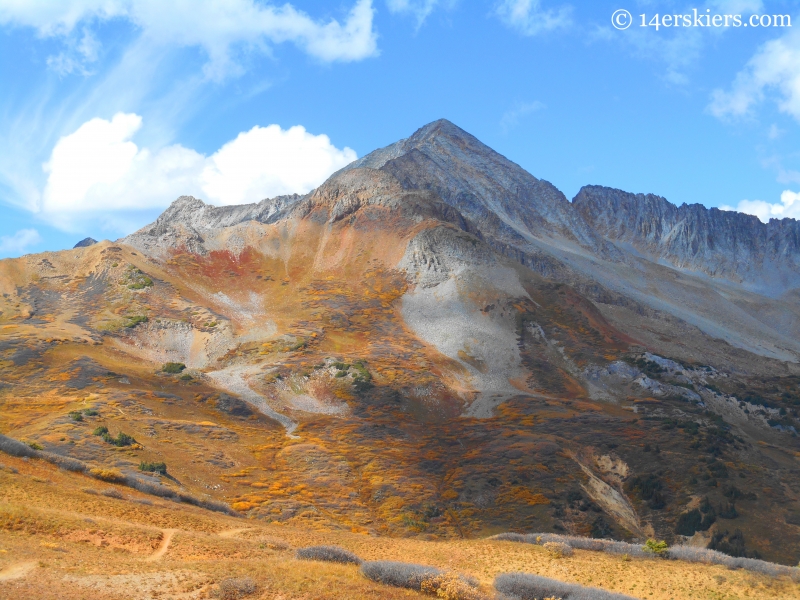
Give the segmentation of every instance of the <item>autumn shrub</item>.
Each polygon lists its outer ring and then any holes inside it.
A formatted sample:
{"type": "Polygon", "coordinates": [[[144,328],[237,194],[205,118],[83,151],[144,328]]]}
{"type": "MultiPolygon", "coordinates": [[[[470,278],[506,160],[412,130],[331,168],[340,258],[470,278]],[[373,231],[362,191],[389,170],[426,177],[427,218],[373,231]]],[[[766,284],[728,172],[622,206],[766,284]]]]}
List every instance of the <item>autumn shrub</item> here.
{"type": "Polygon", "coordinates": [[[492,538],[503,541],[510,541],[540,545],[550,542],[561,542],[575,549],[594,551],[600,551],[612,554],[626,554],[637,557],[647,557],[652,555],[644,552],[641,545],[606,539],[599,539],[548,533],[517,534],[513,533],[498,534],[492,538]]]}
{"type": "Polygon", "coordinates": [[[198,498],[162,485],[142,480],[136,477],[126,476],[114,469],[94,468],[79,460],[47,452],[34,450],[24,443],[7,437],[0,434],[0,451],[16,456],[41,459],[51,463],[63,469],[78,472],[85,472],[94,478],[121,484],[151,495],[189,504],[212,511],[224,513],[231,516],[241,516],[226,504],[209,498],[198,498]]]}
{"type": "Polygon", "coordinates": [[[454,573],[443,573],[443,574],[432,576],[427,578],[422,581],[420,589],[423,593],[429,594],[443,600],[488,600],[488,597],[477,589],[477,581],[465,577],[454,573]]]}
{"type": "Polygon", "coordinates": [[[122,473],[115,469],[97,468],[91,468],[88,473],[93,477],[100,480],[110,482],[121,482],[125,480],[125,477],[122,473]]]}
{"type": "Polygon", "coordinates": [[[562,542],[546,542],[541,546],[554,558],[560,558],[572,556],[574,553],[572,547],[562,542]]]}
{"type": "Polygon", "coordinates": [[[387,585],[421,591],[423,582],[434,577],[443,575],[442,571],[437,568],[410,563],[406,563],[391,561],[371,561],[362,563],[361,572],[365,577],[373,581],[387,585]]]}
{"type": "Polygon", "coordinates": [[[115,488],[109,488],[99,492],[104,496],[116,499],[123,499],[123,495],[115,488]]]}
{"type": "MultiPolygon", "coordinates": [[[[690,562],[721,565],[731,569],[743,569],[772,576],[785,575],[800,583],[800,568],[776,564],[754,558],[734,557],[712,549],[684,546],[669,546],[667,558],[690,562]]],[[[652,558],[654,553],[644,550],[643,546],[619,541],[596,539],[547,533],[532,534],[504,533],[492,537],[491,539],[542,545],[547,542],[561,541],[576,549],[599,551],[631,557],[652,558]]]]}
{"type": "Polygon", "coordinates": [[[214,597],[224,600],[237,600],[253,594],[257,591],[257,584],[250,578],[229,578],[224,580],[219,583],[217,588],[213,593],[214,597]]]}
{"type": "Polygon", "coordinates": [[[542,600],[548,598],[556,598],[564,600],[635,600],[631,597],[596,588],[585,587],[578,584],[568,583],[542,576],[523,573],[508,573],[497,576],[494,582],[494,586],[497,591],[514,600],[542,600]]]}
{"type": "Polygon", "coordinates": [[[304,560],[312,560],[341,563],[344,564],[362,564],[363,560],[350,551],[335,545],[321,545],[319,546],[313,546],[299,549],[296,554],[296,558],[304,560]]]}
{"type": "Polygon", "coordinates": [[[77,459],[48,452],[39,452],[37,457],[57,466],[57,467],[61,469],[74,472],[84,472],[89,468],[87,464],[77,459]]]}
{"type": "Polygon", "coordinates": [[[753,558],[739,557],[734,557],[712,549],[690,546],[672,546],[670,550],[670,558],[692,562],[724,566],[730,569],[742,569],[775,577],[784,575],[789,577],[796,582],[800,582],[800,568],[777,564],[753,558]]]}
{"type": "Polygon", "coordinates": [[[10,438],[0,434],[0,451],[13,456],[20,457],[28,457],[32,458],[38,456],[37,449],[32,448],[29,444],[10,438]]]}

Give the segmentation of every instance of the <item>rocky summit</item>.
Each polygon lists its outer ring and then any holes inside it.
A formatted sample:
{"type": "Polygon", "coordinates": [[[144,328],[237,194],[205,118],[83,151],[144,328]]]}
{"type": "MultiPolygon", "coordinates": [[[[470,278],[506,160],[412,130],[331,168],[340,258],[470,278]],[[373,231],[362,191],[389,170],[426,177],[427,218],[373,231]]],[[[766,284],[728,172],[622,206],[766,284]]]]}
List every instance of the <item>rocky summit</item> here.
{"type": "MultiPolygon", "coordinates": [[[[74,249],[0,261],[0,451],[39,459],[29,463],[63,467],[57,476],[63,500],[74,512],[98,480],[121,496],[176,499],[189,506],[180,531],[201,531],[208,511],[247,518],[238,528],[283,527],[393,539],[472,540],[503,532],[556,534],[613,539],[639,545],[648,539],[796,566],[800,552],[800,226],[792,219],[762,223],[754,217],[597,186],[585,186],[571,202],[552,184],[536,177],[444,119],[348,165],[309,194],[278,197],[250,205],[215,207],[193,197],[180,197],[152,224],[116,242],[81,243],[74,249]]],[[[0,473],[0,524],[7,530],[45,518],[47,503],[10,467],[0,473]]],[[[116,545],[133,556],[151,541],[120,534],[116,545]]],[[[184,548],[186,556],[204,552],[201,535],[184,548]]],[[[82,525],[62,527],[74,542],[82,525]]]]}

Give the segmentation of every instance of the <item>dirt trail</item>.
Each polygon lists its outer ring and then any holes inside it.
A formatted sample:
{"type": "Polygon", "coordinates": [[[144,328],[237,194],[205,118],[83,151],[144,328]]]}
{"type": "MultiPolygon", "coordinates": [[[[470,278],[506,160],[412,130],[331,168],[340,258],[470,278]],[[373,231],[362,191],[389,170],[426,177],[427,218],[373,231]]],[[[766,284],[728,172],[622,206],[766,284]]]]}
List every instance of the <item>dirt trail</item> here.
{"type": "Polygon", "coordinates": [[[17,579],[24,577],[26,575],[36,567],[37,561],[25,561],[13,564],[0,571],[0,581],[5,581],[17,579]]]}
{"type": "Polygon", "coordinates": [[[163,557],[167,551],[174,534],[179,530],[175,529],[164,529],[163,532],[164,536],[158,549],[144,561],[148,562],[156,561],[163,557]]]}

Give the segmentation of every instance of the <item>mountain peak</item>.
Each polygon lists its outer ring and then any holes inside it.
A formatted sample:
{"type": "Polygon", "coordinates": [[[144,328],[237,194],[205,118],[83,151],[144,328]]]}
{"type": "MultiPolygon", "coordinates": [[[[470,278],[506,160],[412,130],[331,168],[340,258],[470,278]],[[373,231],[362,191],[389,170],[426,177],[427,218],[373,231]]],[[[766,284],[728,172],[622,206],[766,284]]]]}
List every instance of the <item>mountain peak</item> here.
{"type": "Polygon", "coordinates": [[[82,248],[91,246],[98,243],[94,238],[88,237],[78,242],[73,248],[82,248]]]}
{"type": "Polygon", "coordinates": [[[455,136],[466,135],[472,137],[470,134],[447,119],[438,119],[418,129],[409,139],[428,139],[440,135],[455,136]]]}

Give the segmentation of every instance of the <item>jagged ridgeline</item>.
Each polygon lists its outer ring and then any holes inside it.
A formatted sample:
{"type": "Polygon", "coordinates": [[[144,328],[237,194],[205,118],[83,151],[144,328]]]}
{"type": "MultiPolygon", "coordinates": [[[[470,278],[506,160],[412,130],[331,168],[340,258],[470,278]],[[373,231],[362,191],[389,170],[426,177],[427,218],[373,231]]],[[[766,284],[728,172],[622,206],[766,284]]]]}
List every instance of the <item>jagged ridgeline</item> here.
{"type": "Polygon", "coordinates": [[[401,536],[474,537],[504,532],[550,532],[634,541],[654,537],[793,565],[800,559],[800,448],[796,436],[800,406],[800,224],[790,219],[762,224],[754,217],[694,205],[677,207],[662,198],[587,185],[571,203],[555,186],[530,174],[448,121],[436,121],[407,138],[355,161],[309,194],[277,197],[251,205],[216,207],[182,196],[152,224],[123,239],[0,262],[0,433],[129,477],[155,477],[182,493],[227,502],[238,512],[256,519],[401,536]]]}

